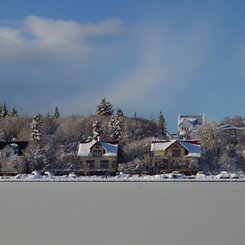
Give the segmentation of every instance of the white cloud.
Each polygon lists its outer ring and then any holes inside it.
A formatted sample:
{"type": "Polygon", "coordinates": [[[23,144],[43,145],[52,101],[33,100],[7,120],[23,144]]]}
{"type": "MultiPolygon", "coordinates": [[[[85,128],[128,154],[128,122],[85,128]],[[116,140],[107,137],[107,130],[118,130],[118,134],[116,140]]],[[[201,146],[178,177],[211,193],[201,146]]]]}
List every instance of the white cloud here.
{"type": "Polygon", "coordinates": [[[34,37],[37,42],[42,45],[50,47],[58,46],[59,47],[71,47],[74,45],[79,47],[79,45],[84,45],[88,44],[89,39],[102,37],[109,36],[119,35],[127,29],[120,19],[109,19],[96,23],[82,24],[72,21],[64,21],[60,20],[46,19],[34,16],[30,16],[25,19],[25,27],[34,37]]]}
{"type": "Polygon", "coordinates": [[[12,104],[35,104],[34,100],[47,102],[40,105],[49,110],[58,104],[65,114],[76,113],[93,113],[95,104],[106,96],[114,104],[127,109],[131,106],[141,108],[145,108],[147,104],[152,105],[156,98],[152,99],[155,93],[162,93],[162,97],[158,97],[158,103],[171,103],[167,100],[180,92],[182,87],[187,86],[188,81],[205,59],[208,43],[205,39],[208,34],[208,28],[201,25],[189,30],[184,30],[180,33],[175,32],[163,25],[126,25],[121,19],[108,19],[94,23],[81,23],[70,21],[47,19],[34,16],[29,16],[14,26],[10,21],[0,25],[0,47],[2,51],[0,55],[0,81],[9,81],[3,85],[0,96],[4,98],[9,92],[8,88],[18,86],[18,91],[12,90],[11,98],[18,100],[12,104]],[[27,94],[38,89],[38,94],[31,97],[27,94]]]}
{"type": "Polygon", "coordinates": [[[127,32],[127,28],[120,19],[108,19],[95,23],[89,23],[83,24],[73,21],[66,21],[49,19],[33,16],[27,16],[24,20],[20,21],[18,27],[13,27],[10,20],[0,27],[0,47],[4,47],[10,56],[14,56],[15,58],[20,55],[25,57],[24,53],[35,50],[35,53],[45,50],[54,53],[69,55],[80,55],[94,48],[90,44],[91,40],[102,38],[108,38],[122,35],[127,32]]]}

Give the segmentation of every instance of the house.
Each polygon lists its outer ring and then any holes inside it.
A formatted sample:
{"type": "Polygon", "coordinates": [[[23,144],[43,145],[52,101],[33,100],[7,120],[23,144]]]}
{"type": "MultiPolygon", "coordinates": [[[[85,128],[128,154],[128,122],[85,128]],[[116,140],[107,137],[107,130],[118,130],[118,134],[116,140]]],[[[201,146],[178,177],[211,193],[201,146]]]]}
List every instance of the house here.
{"type": "Polygon", "coordinates": [[[199,115],[180,115],[179,113],[178,118],[178,134],[180,139],[190,139],[191,137],[191,133],[201,125],[203,125],[205,122],[205,114],[199,115]]]}
{"type": "Polygon", "coordinates": [[[226,136],[227,136],[230,143],[237,144],[238,142],[238,140],[242,133],[244,133],[245,135],[245,127],[239,127],[228,124],[224,124],[219,126],[218,125],[218,129],[223,132],[224,132],[226,136]]]}
{"type": "Polygon", "coordinates": [[[163,141],[153,141],[151,145],[151,149],[152,163],[156,166],[161,170],[185,170],[193,168],[198,166],[198,161],[201,155],[201,147],[198,141],[184,141],[176,139],[177,140],[163,141]]]}
{"type": "Polygon", "coordinates": [[[16,174],[21,172],[25,172],[27,170],[27,166],[19,159],[19,162],[16,158],[16,161],[13,161],[13,157],[16,156],[22,156],[24,152],[28,145],[28,141],[12,141],[10,142],[0,141],[0,174],[16,174]]]}
{"type": "Polygon", "coordinates": [[[117,171],[118,148],[118,142],[115,141],[111,142],[107,142],[99,140],[93,140],[89,142],[81,142],[79,145],[78,153],[78,157],[80,157],[80,159],[82,166],[83,172],[90,175],[94,174],[111,175],[115,174],[117,171]]]}

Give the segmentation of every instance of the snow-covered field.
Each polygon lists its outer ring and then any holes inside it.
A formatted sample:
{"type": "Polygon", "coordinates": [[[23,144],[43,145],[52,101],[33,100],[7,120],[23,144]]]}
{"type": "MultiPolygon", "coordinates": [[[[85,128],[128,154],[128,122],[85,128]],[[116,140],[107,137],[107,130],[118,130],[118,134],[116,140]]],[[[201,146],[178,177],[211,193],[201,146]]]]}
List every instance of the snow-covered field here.
{"type": "Polygon", "coordinates": [[[245,243],[245,214],[244,210],[245,198],[245,183],[230,182],[226,183],[220,182],[192,182],[128,182],[112,183],[80,182],[76,183],[58,182],[37,182],[33,183],[25,182],[18,183],[14,182],[4,183],[0,183],[1,203],[0,236],[1,244],[8,245],[65,245],[69,244],[100,245],[186,245],[194,244],[203,245],[211,244],[220,245],[240,245],[245,243]]]}

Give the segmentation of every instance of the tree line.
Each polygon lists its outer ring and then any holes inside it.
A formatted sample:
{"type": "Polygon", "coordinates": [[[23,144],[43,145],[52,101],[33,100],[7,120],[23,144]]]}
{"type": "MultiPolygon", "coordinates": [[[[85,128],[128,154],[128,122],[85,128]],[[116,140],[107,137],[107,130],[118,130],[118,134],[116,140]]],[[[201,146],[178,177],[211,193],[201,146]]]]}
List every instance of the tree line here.
{"type": "MultiPolygon", "coordinates": [[[[109,141],[118,141],[120,146],[119,157],[119,170],[127,172],[140,172],[152,168],[150,156],[150,145],[153,140],[162,139],[167,139],[168,135],[165,118],[161,110],[156,121],[140,118],[136,116],[132,117],[125,116],[122,110],[118,107],[114,109],[112,104],[104,97],[96,108],[95,114],[87,116],[77,115],[62,117],[57,106],[52,113],[48,113],[45,115],[38,114],[33,117],[20,115],[0,117],[0,141],[11,141],[15,140],[24,141],[30,141],[23,157],[16,159],[16,157],[11,160],[9,164],[28,164],[29,170],[50,171],[57,173],[60,171],[81,171],[81,166],[77,154],[78,144],[82,141],[89,141],[93,139],[98,139],[109,141]]],[[[200,162],[198,169],[210,172],[225,170],[232,171],[240,170],[245,171],[244,151],[245,149],[245,131],[241,131],[236,144],[229,142],[229,137],[218,128],[219,124],[215,122],[207,122],[192,133],[192,137],[201,141],[202,152],[200,162]]],[[[222,123],[227,123],[239,127],[245,127],[243,118],[239,116],[231,118],[225,118],[222,123]]]]}
{"type": "MultiPolygon", "coordinates": [[[[87,116],[77,115],[62,117],[57,106],[53,112],[42,115],[39,113],[33,117],[19,115],[15,117],[0,117],[0,141],[29,141],[28,146],[20,161],[16,161],[16,157],[12,160],[20,164],[27,163],[30,170],[47,171],[51,171],[55,172],[62,171],[78,171],[82,169],[77,155],[78,145],[80,141],[89,141],[93,139],[98,139],[108,141],[118,141],[120,145],[119,163],[128,163],[138,157],[142,159],[147,159],[152,139],[165,137],[167,133],[165,120],[163,114],[159,112],[159,121],[153,121],[142,118],[134,117],[133,118],[125,116],[122,110],[118,106],[115,110],[112,104],[104,97],[96,108],[95,114],[87,116]]],[[[12,164],[10,160],[9,164],[12,164]]]]}

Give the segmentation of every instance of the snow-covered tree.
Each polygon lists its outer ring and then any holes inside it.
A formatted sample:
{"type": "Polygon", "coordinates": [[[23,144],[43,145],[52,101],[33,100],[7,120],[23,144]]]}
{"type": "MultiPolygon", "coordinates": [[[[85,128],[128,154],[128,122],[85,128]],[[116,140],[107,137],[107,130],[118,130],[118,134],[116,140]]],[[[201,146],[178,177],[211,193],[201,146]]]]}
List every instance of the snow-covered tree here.
{"type": "Polygon", "coordinates": [[[7,117],[8,115],[8,111],[5,101],[4,104],[2,108],[2,115],[3,117],[7,117]]]}
{"type": "Polygon", "coordinates": [[[198,127],[198,129],[193,132],[193,138],[199,139],[201,143],[202,154],[201,155],[201,161],[203,165],[203,167],[206,167],[208,171],[213,171],[217,170],[218,166],[217,164],[218,164],[220,158],[224,152],[228,143],[227,136],[222,131],[218,130],[217,125],[217,123],[212,122],[210,123],[205,123],[205,124],[198,127]]]}
{"type": "Polygon", "coordinates": [[[43,134],[48,135],[53,135],[56,131],[58,127],[58,125],[57,120],[53,117],[51,117],[49,113],[44,117],[42,118],[43,132],[43,134]]]}
{"type": "Polygon", "coordinates": [[[56,105],[55,110],[53,115],[55,118],[59,118],[60,116],[59,110],[57,106],[56,105]]]}
{"type": "Polygon", "coordinates": [[[117,108],[115,112],[115,116],[118,118],[120,118],[124,116],[124,114],[122,110],[118,107],[117,108]]]}
{"type": "Polygon", "coordinates": [[[0,130],[0,141],[7,141],[8,139],[8,135],[6,131],[6,129],[1,127],[0,130]]]}
{"type": "Polygon", "coordinates": [[[109,123],[110,133],[110,138],[114,140],[118,140],[117,141],[121,138],[121,127],[122,127],[120,118],[122,117],[119,115],[113,115],[112,114],[111,119],[109,123]]]}
{"type": "Polygon", "coordinates": [[[92,138],[96,140],[98,140],[100,137],[100,140],[102,136],[103,138],[103,130],[101,126],[101,122],[100,121],[97,121],[93,122],[93,127],[92,134],[93,132],[92,138]]]}
{"type": "Polygon", "coordinates": [[[27,167],[26,162],[23,156],[14,155],[12,156],[6,161],[5,160],[5,165],[6,171],[14,173],[22,173],[27,171],[27,167]]]}
{"type": "Polygon", "coordinates": [[[160,136],[162,137],[166,137],[167,133],[166,126],[166,122],[162,112],[161,110],[159,114],[158,124],[160,131],[160,136]]]}
{"type": "Polygon", "coordinates": [[[13,110],[9,112],[9,116],[14,117],[18,117],[18,112],[14,106],[12,109],[13,110]]]}
{"type": "Polygon", "coordinates": [[[110,102],[105,99],[107,98],[103,98],[100,103],[97,107],[96,112],[97,115],[102,116],[109,116],[113,115],[113,111],[114,112],[112,104],[110,102]]]}
{"type": "Polygon", "coordinates": [[[36,115],[33,119],[31,124],[32,134],[32,139],[36,141],[41,141],[42,135],[43,126],[42,123],[42,117],[40,113],[36,115]]]}

